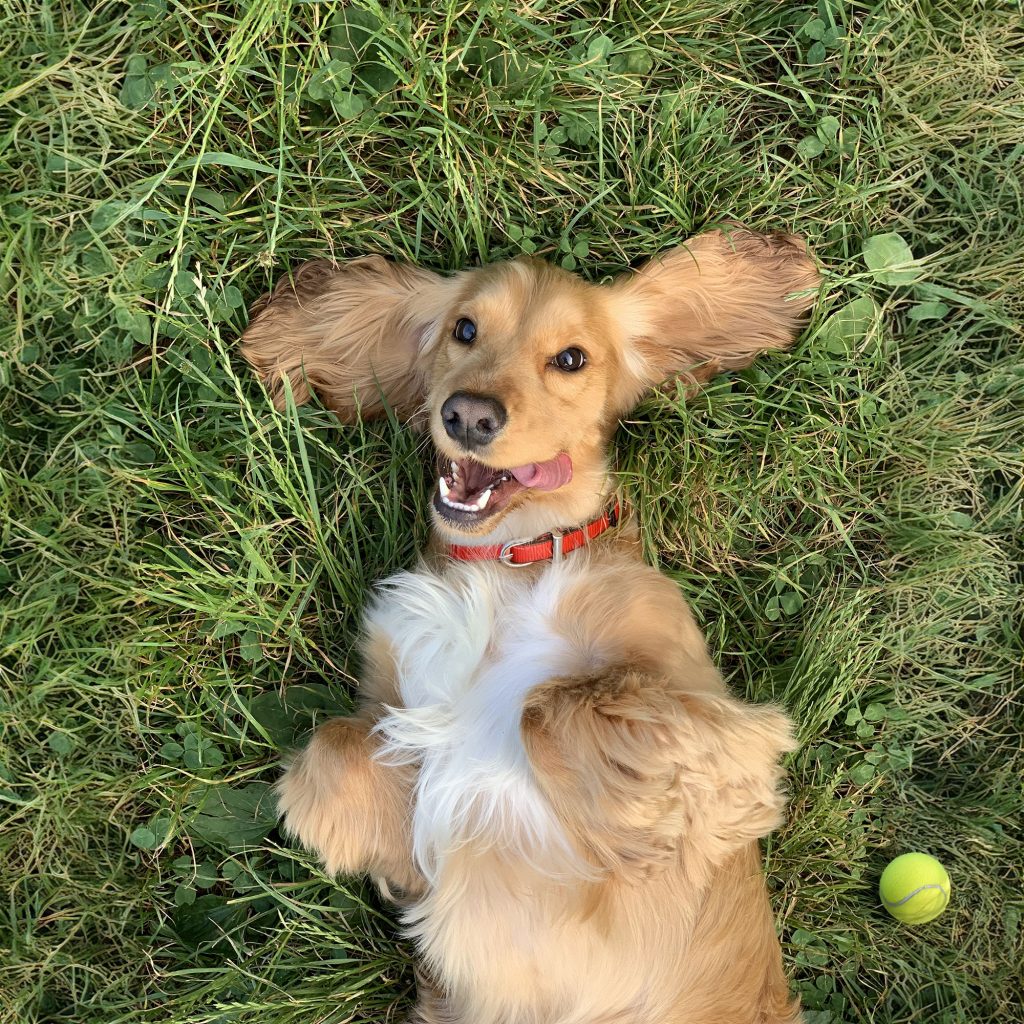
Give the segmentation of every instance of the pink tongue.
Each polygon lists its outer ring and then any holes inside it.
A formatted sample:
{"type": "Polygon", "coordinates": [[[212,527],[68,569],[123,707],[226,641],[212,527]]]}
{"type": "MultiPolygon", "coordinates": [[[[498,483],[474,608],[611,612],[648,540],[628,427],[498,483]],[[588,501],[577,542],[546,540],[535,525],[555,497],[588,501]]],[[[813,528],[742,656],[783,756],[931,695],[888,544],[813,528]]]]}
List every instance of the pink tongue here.
{"type": "Polygon", "coordinates": [[[540,463],[533,463],[509,469],[512,475],[523,486],[544,491],[554,490],[570,482],[572,478],[572,462],[568,454],[562,453],[553,459],[540,463]]]}

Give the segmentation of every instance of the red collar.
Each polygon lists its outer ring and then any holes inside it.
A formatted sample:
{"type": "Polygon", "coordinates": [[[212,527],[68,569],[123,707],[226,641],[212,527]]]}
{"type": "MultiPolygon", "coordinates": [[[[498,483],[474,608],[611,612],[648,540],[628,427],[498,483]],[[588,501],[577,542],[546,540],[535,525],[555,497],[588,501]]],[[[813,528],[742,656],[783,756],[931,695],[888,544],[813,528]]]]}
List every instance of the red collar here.
{"type": "Polygon", "coordinates": [[[610,528],[617,526],[620,520],[620,504],[618,498],[613,498],[600,517],[581,526],[564,532],[554,531],[536,538],[483,546],[449,545],[447,553],[452,559],[464,561],[498,560],[509,566],[518,567],[542,561],[560,562],[563,556],[585,545],[610,528]]]}

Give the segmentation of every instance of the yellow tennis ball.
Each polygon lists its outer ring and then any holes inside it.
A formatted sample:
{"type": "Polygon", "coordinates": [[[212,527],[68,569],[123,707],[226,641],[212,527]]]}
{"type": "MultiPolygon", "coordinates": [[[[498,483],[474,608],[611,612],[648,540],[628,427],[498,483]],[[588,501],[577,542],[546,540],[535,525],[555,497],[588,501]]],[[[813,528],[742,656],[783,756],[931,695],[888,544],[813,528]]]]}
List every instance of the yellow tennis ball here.
{"type": "Polygon", "coordinates": [[[893,917],[902,922],[910,924],[919,924],[933,920],[947,907],[950,897],[951,885],[948,873],[938,860],[924,853],[912,852],[897,857],[885,868],[880,879],[879,890],[882,903],[893,917]]]}

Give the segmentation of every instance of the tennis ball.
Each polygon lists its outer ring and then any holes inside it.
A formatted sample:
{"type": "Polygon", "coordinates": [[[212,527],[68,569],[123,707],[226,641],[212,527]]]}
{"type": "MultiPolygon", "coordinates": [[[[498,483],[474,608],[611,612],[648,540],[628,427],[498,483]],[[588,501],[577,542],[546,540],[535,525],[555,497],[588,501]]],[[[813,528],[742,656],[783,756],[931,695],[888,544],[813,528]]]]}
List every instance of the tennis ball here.
{"type": "Polygon", "coordinates": [[[948,873],[939,861],[927,854],[916,852],[901,855],[890,862],[883,872],[880,880],[879,891],[882,903],[893,917],[902,922],[910,924],[919,924],[933,920],[947,907],[950,897],[951,885],[948,873]]]}

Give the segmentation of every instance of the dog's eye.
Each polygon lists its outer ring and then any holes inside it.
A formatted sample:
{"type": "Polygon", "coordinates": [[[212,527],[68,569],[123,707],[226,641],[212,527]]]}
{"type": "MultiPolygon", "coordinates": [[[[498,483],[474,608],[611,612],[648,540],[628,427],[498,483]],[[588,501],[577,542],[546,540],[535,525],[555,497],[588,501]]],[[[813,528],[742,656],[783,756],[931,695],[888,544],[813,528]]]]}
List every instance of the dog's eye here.
{"type": "Polygon", "coordinates": [[[456,323],[453,334],[453,337],[458,341],[464,344],[470,344],[474,341],[477,332],[475,323],[467,318],[460,318],[456,323]]]}
{"type": "Polygon", "coordinates": [[[586,356],[579,348],[571,347],[562,351],[555,356],[553,362],[555,366],[564,371],[569,372],[573,372],[577,371],[583,367],[586,361],[586,356]]]}

